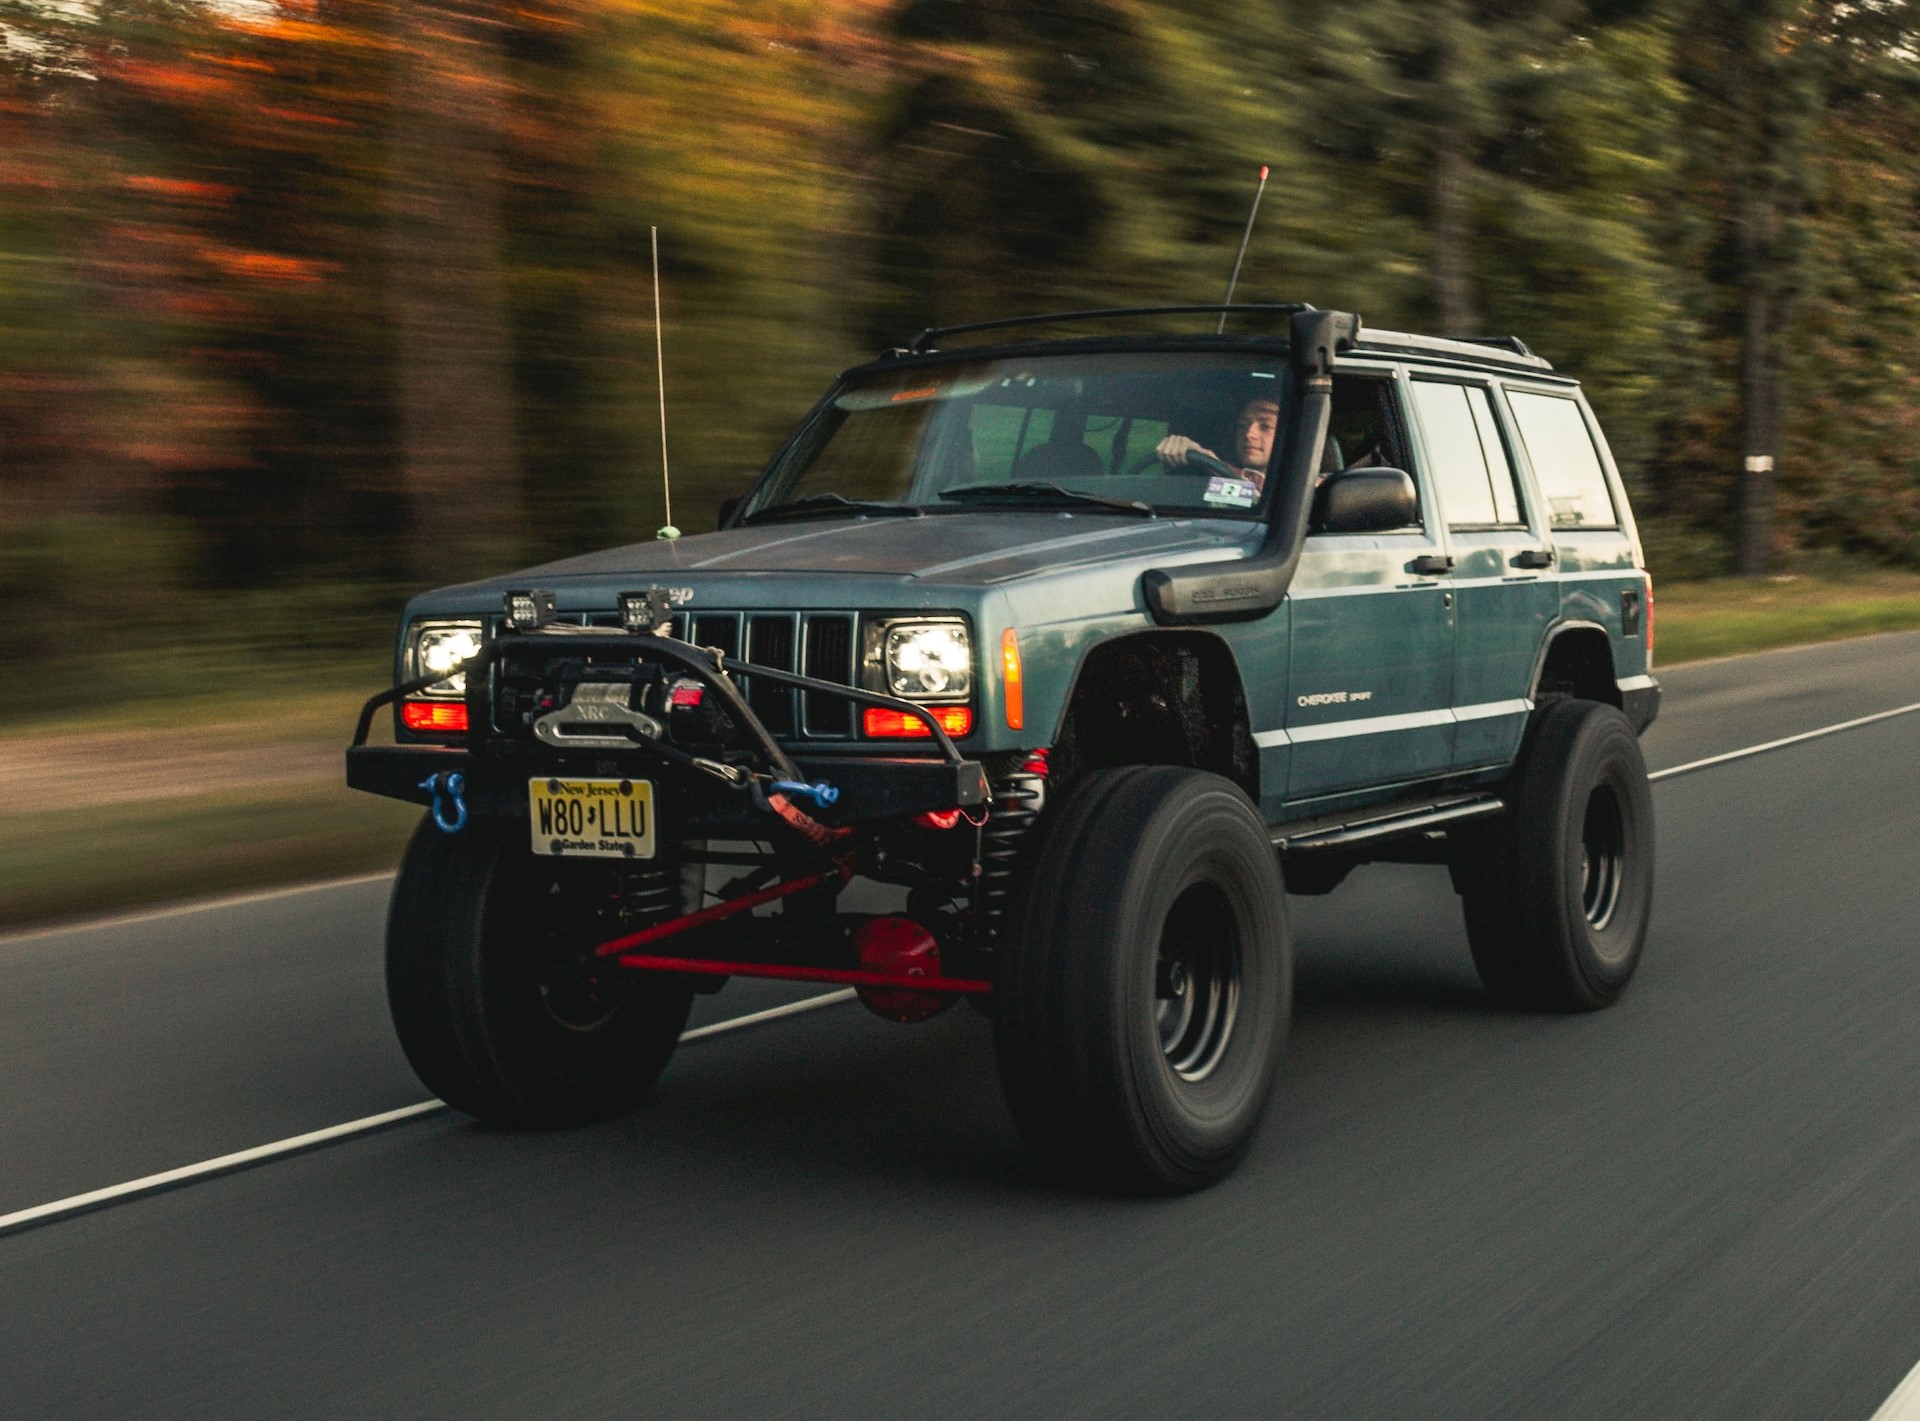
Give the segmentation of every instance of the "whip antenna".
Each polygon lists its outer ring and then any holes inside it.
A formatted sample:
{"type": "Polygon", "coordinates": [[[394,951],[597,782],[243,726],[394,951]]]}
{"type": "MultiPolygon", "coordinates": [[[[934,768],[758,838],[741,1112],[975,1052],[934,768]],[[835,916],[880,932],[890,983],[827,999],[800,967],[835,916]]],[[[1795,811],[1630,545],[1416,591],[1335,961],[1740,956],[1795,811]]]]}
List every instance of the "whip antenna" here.
{"type": "MultiPolygon", "coordinates": [[[[1269,177],[1269,167],[1262,164],[1259,175],[1259,181],[1227,289],[1224,305],[1231,306],[1235,289],[1242,265],[1254,227],[1262,197],[1269,177]]],[[[1228,314],[1227,310],[1222,310],[1215,334],[1222,334],[1228,314]]]]}
{"type": "Polygon", "coordinates": [[[651,227],[653,292],[656,344],[656,364],[659,393],[659,414],[662,454],[663,493],[666,518],[666,525],[659,529],[656,535],[658,539],[672,540],[681,537],[680,530],[673,524],[666,426],[666,405],[664,389],[664,362],[660,291],[658,225],[651,227]]]}

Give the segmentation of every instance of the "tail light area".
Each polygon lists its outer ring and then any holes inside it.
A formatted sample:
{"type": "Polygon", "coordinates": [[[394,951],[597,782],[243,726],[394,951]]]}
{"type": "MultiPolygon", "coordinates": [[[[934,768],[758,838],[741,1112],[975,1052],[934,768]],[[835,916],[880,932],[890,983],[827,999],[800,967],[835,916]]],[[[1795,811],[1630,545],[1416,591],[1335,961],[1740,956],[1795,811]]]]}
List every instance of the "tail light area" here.
{"type": "Polygon", "coordinates": [[[1651,669],[1655,647],[1656,636],[1655,623],[1655,600],[1653,579],[1650,573],[1645,577],[1645,642],[1649,669],[1651,669]]]}

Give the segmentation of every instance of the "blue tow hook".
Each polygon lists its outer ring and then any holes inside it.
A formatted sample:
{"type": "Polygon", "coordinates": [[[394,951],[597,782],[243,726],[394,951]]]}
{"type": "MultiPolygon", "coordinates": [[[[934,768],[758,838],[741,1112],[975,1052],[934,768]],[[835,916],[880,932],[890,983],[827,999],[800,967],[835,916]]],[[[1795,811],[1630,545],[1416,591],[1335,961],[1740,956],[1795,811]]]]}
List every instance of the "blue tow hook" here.
{"type": "Polygon", "coordinates": [[[430,813],[436,826],[444,833],[453,834],[462,831],[468,822],[468,809],[464,798],[465,778],[463,773],[455,771],[436,772],[420,783],[419,788],[432,794],[430,813]]]}
{"type": "Polygon", "coordinates": [[[811,784],[793,781],[775,780],[769,786],[773,791],[809,797],[821,807],[832,806],[839,797],[839,790],[834,786],[824,783],[811,784]]]}

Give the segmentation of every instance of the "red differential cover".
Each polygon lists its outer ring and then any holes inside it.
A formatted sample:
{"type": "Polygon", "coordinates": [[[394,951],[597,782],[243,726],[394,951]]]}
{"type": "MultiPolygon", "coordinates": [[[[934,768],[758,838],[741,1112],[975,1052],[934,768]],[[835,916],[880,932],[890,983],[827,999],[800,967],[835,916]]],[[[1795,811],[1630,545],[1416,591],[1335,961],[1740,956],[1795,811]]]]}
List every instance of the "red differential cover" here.
{"type": "MultiPolygon", "coordinates": [[[[941,972],[938,942],[926,928],[904,917],[881,917],[864,924],[854,935],[861,968],[899,976],[939,978],[941,972]]],[[[930,1019],[948,1006],[952,998],[942,993],[862,986],[857,988],[860,1001],[879,1016],[903,1024],[912,1024],[930,1019]]]]}

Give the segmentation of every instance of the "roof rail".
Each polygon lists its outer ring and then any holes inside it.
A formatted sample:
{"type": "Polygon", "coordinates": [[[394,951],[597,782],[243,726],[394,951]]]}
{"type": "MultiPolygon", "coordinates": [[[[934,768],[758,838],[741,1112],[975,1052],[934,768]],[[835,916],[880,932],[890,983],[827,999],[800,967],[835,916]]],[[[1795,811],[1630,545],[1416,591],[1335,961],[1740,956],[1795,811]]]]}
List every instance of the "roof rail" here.
{"type": "Polygon", "coordinates": [[[1525,357],[1533,357],[1537,355],[1520,337],[1508,335],[1488,337],[1461,337],[1462,343],[1505,349],[1525,357]]]}
{"type": "Polygon", "coordinates": [[[931,327],[923,330],[906,345],[888,353],[900,355],[923,354],[934,348],[934,342],[946,337],[983,331],[1068,322],[1160,315],[1212,314],[1294,314],[1317,309],[1308,303],[1243,303],[1237,304],[1174,305],[1085,310],[1026,316],[943,327],[931,327]]]}

